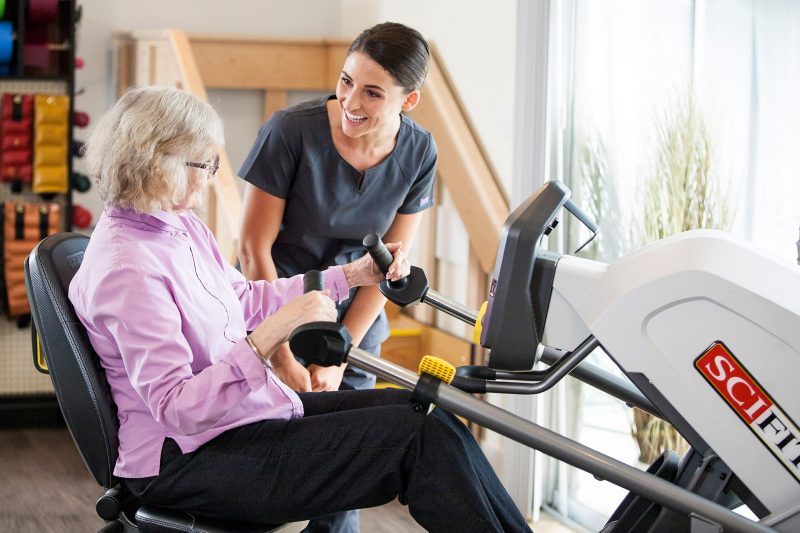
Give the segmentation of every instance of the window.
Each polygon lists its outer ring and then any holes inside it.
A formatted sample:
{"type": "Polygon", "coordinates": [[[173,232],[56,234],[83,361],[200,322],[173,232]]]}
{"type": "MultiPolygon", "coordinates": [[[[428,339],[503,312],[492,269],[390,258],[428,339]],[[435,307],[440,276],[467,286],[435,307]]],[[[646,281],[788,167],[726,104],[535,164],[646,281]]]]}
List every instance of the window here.
{"type": "MultiPolygon", "coordinates": [[[[671,133],[691,131],[688,142],[707,158],[703,170],[717,185],[717,217],[730,231],[788,262],[797,262],[798,226],[800,222],[800,180],[797,176],[800,136],[796,130],[800,121],[800,62],[800,35],[791,30],[800,26],[800,4],[789,0],[758,2],[750,0],[552,0],[562,14],[556,22],[560,36],[560,64],[549,66],[548,75],[559,79],[557,94],[550,94],[551,116],[556,118],[552,168],[563,169],[563,179],[572,190],[574,199],[597,219],[603,229],[589,256],[608,262],[643,245],[647,238],[642,230],[647,213],[646,186],[663,177],[665,147],[671,133]]],[[[639,450],[631,434],[632,414],[622,403],[570,379],[565,393],[550,399],[566,412],[568,436],[630,464],[638,465],[639,450]]],[[[598,531],[626,492],[620,488],[594,480],[591,475],[568,467],[568,475],[559,475],[554,467],[539,470],[547,473],[543,485],[552,489],[541,498],[577,522],[598,531]]],[[[581,239],[574,224],[568,231],[566,249],[573,249],[581,239]]],[[[591,362],[618,371],[606,356],[597,352],[591,362]]]]}

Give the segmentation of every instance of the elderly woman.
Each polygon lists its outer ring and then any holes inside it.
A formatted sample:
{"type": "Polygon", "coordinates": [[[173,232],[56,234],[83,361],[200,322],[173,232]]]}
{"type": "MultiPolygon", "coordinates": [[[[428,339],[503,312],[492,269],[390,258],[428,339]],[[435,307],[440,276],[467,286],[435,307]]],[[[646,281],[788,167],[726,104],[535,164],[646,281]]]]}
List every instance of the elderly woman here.
{"type": "MultiPolygon", "coordinates": [[[[334,300],[347,297],[350,287],[376,284],[383,278],[368,255],[323,273],[326,290],[302,294],[302,277],[248,282],[223,259],[208,228],[190,211],[199,205],[204,189],[216,171],[223,138],[222,122],[212,108],[189,94],[170,88],[145,87],[129,90],[99,122],[87,143],[87,162],[106,205],[68,294],[104,367],[120,419],[119,457],[113,472],[139,500],[210,516],[257,522],[296,521],[386,503],[399,496],[422,526],[432,531],[522,531],[528,528],[469,432],[457,419],[438,409],[429,414],[411,409],[408,392],[374,390],[296,394],[273,374],[269,359],[298,324],[336,319],[334,300]]],[[[388,246],[395,256],[388,276],[394,280],[409,272],[407,261],[397,243],[388,246]]]]}

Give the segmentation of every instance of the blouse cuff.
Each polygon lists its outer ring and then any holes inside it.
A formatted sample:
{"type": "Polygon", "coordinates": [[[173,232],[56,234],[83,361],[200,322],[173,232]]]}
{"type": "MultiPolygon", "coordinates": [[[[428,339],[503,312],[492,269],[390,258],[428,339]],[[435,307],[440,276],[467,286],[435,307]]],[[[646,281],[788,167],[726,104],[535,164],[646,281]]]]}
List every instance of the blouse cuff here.
{"type": "Polygon", "coordinates": [[[265,366],[247,343],[246,339],[242,338],[241,340],[235,343],[231,351],[232,360],[241,372],[251,390],[255,391],[265,385],[267,379],[265,366]]]}
{"type": "Polygon", "coordinates": [[[324,284],[325,288],[331,290],[331,297],[338,302],[348,299],[350,293],[343,267],[339,265],[330,267],[323,272],[324,284]]]}

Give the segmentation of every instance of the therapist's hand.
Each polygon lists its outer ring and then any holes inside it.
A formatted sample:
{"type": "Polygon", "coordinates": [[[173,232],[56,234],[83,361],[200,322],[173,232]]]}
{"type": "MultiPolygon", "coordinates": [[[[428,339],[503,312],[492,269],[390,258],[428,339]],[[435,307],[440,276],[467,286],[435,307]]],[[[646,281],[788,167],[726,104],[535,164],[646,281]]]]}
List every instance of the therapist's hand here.
{"type": "Polygon", "coordinates": [[[325,391],[334,391],[338,390],[343,378],[343,374],[346,366],[347,365],[343,364],[339,366],[324,367],[316,365],[310,365],[308,368],[311,378],[312,391],[316,392],[325,391]]]}
{"type": "Polygon", "coordinates": [[[272,358],[271,362],[273,366],[272,370],[279,379],[293,390],[300,392],[310,392],[312,388],[311,376],[309,370],[297,361],[290,349],[288,343],[283,343],[272,358]]]}
{"type": "Polygon", "coordinates": [[[343,265],[345,275],[350,288],[362,286],[376,285],[385,280],[398,280],[408,275],[410,271],[410,264],[405,254],[402,250],[402,242],[396,243],[387,243],[386,247],[395,259],[389,267],[388,272],[384,275],[368,253],[360,258],[350,263],[343,265]]]}

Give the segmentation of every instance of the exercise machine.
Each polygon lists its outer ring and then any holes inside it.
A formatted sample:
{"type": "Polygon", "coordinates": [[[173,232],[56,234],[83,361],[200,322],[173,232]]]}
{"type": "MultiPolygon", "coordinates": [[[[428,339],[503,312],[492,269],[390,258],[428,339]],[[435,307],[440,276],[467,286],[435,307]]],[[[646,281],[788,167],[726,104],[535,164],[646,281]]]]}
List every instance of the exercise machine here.
{"type": "MultiPolygon", "coordinates": [[[[293,352],[320,365],[339,364],[344,361],[414,391],[414,401],[424,405],[432,403],[630,491],[603,529],[605,533],[628,531],[667,532],[800,531],[800,388],[793,382],[800,374],[800,274],[794,266],[782,263],[724,232],[706,230],[690,231],[660,241],[609,264],[546,251],[544,239],[558,223],[562,212],[572,214],[596,236],[598,229],[570,198],[570,191],[558,181],[545,184],[510,215],[505,223],[485,306],[480,312],[451,301],[429,287],[423,271],[414,266],[406,279],[380,284],[383,295],[401,307],[423,302],[475,326],[480,345],[490,350],[487,366],[452,367],[436,358],[424,358],[419,375],[351,346],[346,328],[342,324],[314,323],[297,328],[291,339],[293,352]],[[646,471],[641,471],[479,399],[471,393],[537,394],[545,391],[569,374],[673,424],[692,448],[681,458],[667,451],[646,471]],[[619,378],[582,361],[600,347],[628,378],[619,378]],[[730,510],[745,504],[759,520],[753,521],[730,510]]],[[[392,258],[375,235],[366,237],[364,245],[385,271],[392,258]]]]}

